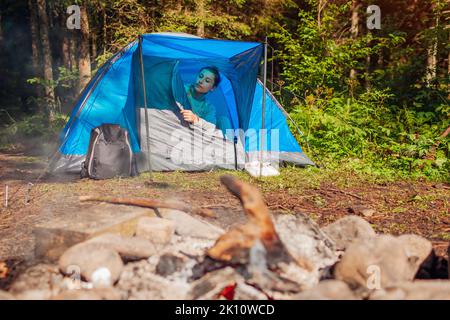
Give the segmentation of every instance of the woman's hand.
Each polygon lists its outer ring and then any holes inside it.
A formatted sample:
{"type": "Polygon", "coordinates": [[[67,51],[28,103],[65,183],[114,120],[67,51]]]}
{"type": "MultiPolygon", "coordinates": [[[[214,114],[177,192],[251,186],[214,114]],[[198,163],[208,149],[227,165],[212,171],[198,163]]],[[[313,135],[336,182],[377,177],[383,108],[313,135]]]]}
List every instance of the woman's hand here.
{"type": "Polygon", "coordinates": [[[199,117],[196,115],[190,110],[182,110],[181,113],[183,115],[183,119],[188,122],[191,123],[195,123],[199,121],[199,117]]]}

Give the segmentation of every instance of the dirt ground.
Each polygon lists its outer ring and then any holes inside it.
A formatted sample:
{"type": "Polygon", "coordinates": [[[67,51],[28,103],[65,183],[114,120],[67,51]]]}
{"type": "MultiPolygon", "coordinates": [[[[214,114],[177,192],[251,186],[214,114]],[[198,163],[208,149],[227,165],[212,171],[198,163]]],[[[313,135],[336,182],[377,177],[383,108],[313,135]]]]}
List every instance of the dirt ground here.
{"type": "MultiPolygon", "coordinates": [[[[302,168],[290,168],[282,169],[281,176],[262,180],[250,177],[242,172],[219,171],[196,173],[185,173],[179,172],[143,174],[137,177],[96,181],[85,179],[81,181],[77,175],[55,176],[43,175],[47,163],[46,159],[26,155],[22,153],[0,153],[0,264],[3,260],[11,270],[33,256],[34,241],[32,233],[34,225],[50,219],[59,212],[75,211],[82,206],[90,205],[79,202],[78,197],[84,195],[113,196],[151,198],[167,198],[181,200],[197,206],[207,206],[216,212],[216,218],[207,218],[213,223],[226,228],[245,220],[239,201],[230,194],[220,185],[219,178],[222,174],[233,174],[259,186],[263,193],[267,203],[273,212],[291,214],[302,212],[307,214],[322,226],[330,223],[346,215],[353,214],[362,216],[380,233],[390,233],[396,235],[410,233],[422,235],[431,241],[438,255],[447,257],[447,249],[450,239],[450,184],[415,181],[373,182],[359,178],[345,177],[340,173],[322,174],[312,173],[302,168]],[[8,206],[4,207],[6,186],[8,186],[8,206]]],[[[0,288],[2,280],[0,275],[0,288]]]]}

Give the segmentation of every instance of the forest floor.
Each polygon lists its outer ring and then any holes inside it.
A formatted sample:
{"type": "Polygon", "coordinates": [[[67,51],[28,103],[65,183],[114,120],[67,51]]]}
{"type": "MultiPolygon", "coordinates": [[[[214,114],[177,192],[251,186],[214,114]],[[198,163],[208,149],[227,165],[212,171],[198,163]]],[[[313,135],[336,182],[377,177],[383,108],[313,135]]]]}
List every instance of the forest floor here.
{"type": "Polygon", "coordinates": [[[11,264],[32,255],[34,244],[32,232],[35,224],[52,219],[52,215],[61,210],[74,212],[83,205],[78,200],[81,195],[177,199],[198,206],[208,206],[216,212],[216,218],[208,218],[213,223],[226,228],[245,220],[239,201],[226,191],[219,181],[219,177],[225,173],[235,175],[258,186],[263,192],[266,202],[271,209],[279,213],[294,214],[299,211],[307,214],[321,226],[328,224],[347,215],[356,214],[367,220],[377,232],[397,235],[411,233],[421,235],[431,241],[438,255],[445,256],[450,239],[450,184],[424,181],[381,181],[366,175],[358,175],[353,172],[322,169],[282,168],[280,176],[261,179],[253,178],[244,172],[222,170],[209,172],[195,173],[177,172],[142,174],[136,177],[97,181],[86,179],[81,180],[78,175],[56,176],[41,176],[46,167],[46,159],[17,152],[0,154],[0,261],[7,261],[11,264]],[[4,207],[6,186],[8,186],[9,200],[8,207],[4,207]],[[29,182],[35,183],[29,191],[29,182]]]}

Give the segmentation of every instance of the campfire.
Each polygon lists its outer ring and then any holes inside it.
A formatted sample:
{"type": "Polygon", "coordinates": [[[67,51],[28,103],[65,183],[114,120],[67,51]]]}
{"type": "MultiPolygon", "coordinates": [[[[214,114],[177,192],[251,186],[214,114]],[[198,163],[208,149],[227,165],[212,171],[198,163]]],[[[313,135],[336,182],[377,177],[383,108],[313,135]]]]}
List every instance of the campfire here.
{"type": "MultiPolygon", "coordinates": [[[[78,236],[78,240],[53,242],[45,238],[46,250],[40,248],[40,253],[47,253],[47,259],[29,268],[20,275],[7,291],[0,292],[0,299],[223,299],[231,300],[246,299],[258,300],[273,299],[407,299],[450,298],[450,283],[445,263],[435,255],[430,242],[416,235],[391,236],[377,234],[365,220],[357,216],[348,216],[322,228],[304,214],[272,214],[265,203],[262,194],[257,188],[230,175],[223,175],[221,181],[228,191],[239,199],[246,217],[246,222],[224,230],[212,224],[215,212],[209,208],[192,206],[175,201],[140,199],[81,197],[80,202],[98,202],[152,209],[153,215],[139,217],[128,235],[113,232],[111,227],[104,232],[95,231],[85,237],[78,236]]],[[[7,275],[8,267],[0,262],[0,278],[7,275]]],[[[65,234],[58,233],[59,239],[65,234]]],[[[71,231],[72,240],[75,233],[71,231]]]]}

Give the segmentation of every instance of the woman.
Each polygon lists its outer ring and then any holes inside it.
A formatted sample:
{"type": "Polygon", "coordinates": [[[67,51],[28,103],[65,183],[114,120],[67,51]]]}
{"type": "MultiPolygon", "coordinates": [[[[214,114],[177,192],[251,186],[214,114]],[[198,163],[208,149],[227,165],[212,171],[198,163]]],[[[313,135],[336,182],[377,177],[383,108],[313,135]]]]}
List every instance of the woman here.
{"type": "Polygon", "coordinates": [[[220,83],[220,75],[218,70],[214,65],[201,68],[196,79],[195,83],[185,86],[188,99],[193,110],[183,110],[181,112],[185,121],[194,124],[200,124],[202,127],[203,121],[209,122],[211,124],[216,125],[216,111],[214,106],[205,99],[206,94],[213,91],[220,83]]]}

